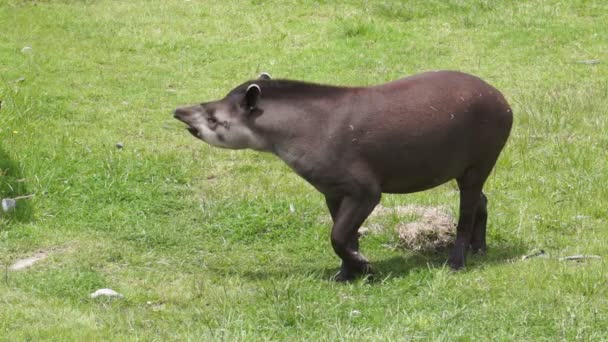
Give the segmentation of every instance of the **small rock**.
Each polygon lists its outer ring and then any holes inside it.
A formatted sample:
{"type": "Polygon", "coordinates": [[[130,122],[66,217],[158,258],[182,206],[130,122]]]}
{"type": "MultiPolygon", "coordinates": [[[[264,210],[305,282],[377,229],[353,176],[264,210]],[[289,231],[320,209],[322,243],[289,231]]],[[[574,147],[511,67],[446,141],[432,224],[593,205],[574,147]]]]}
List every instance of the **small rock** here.
{"type": "Polygon", "coordinates": [[[21,53],[24,53],[25,54],[33,52],[33,48],[30,46],[26,46],[21,49],[21,53]]]}
{"type": "Polygon", "coordinates": [[[90,294],[90,298],[97,298],[102,296],[114,298],[123,298],[124,296],[111,289],[105,288],[104,289],[100,289],[90,294]]]}
{"type": "Polygon", "coordinates": [[[15,209],[16,205],[16,203],[15,199],[9,198],[4,198],[1,203],[2,209],[5,212],[9,212],[15,209]]]}
{"type": "Polygon", "coordinates": [[[124,145],[122,142],[118,142],[117,144],[116,142],[116,148],[121,149],[125,146],[124,145]]]}
{"type": "Polygon", "coordinates": [[[361,311],[355,309],[351,311],[350,316],[353,317],[357,317],[361,315],[361,311]]]}

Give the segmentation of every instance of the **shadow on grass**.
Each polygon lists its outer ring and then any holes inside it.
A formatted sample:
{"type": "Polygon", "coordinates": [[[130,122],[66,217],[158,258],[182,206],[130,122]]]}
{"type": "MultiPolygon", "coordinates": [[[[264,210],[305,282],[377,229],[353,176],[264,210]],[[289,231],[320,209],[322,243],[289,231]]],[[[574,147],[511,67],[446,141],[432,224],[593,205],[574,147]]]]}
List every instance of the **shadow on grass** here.
{"type": "MultiPolygon", "coordinates": [[[[10,199],[18,197],[30,195],[28,191],[26,181],[23,177],[19,165],[11,159],[9,154],[0,146],[0,199],[10,199]]],[[[33,209],[30,200],[24,199],[16,200],[16,205],[13,211],[5,212],[0,208],[0,223],[4,221],[9,223],[13,221],[22,222],[28,222],[32,220],[33,216],[33,209]]]]}
{"type": "MultiPolygon", "coordinates": [[[[423,269],[448,267],[446,263],[448,258],[449,249],[439,251],[429,251],[412,253],[405,251],[400,255],[378,260],[371,260],[372,265],[376,270],[376,281],[387,278],[400,278],[407,277],[410,273],[419,271],[423,269]]],[[[295,267],[291,266],[275,267],[271,270],[243,270],[233,269],[229,271],[216,269],[212,271],[225,275],[236,274],[254,280],[283,279],[295,276],[301,276],[329,280],[339,271],[338,263],[335,268],[323,268],[307,267],[308,264],[301,264],[295,267]]],[[[520,257],[526,252],[527,248],[522,242],[516,241],[508,243],[502,242],[495,245],[490,245],[486,255],[474,255],[468,252],[466,262],[466,267],[464,271],[492,265],[507,263],[520,257]]]]}
{"type": "MultiPolygon", "coordinates": [[[[437,268],[448,267],[447,262],[449,250],[439,252],[431,251],[414,253],[410,255],[397,256],[373,262],[372,260],[372,264],[376,269],[378,274],[378,278],[384,278],[389,276],[392,278],[398,278],[407,277],[411,272],[424,268],[437,268]]],[[[468,253],[466,259],[466,266],[464,271],[484,267],[490,265],[503,264],[519,258],[527,250],[525,245],[516,242],[512,244],[502,244],[494,246],[490,245],[487,254],[484,255],[468,253]]]]}

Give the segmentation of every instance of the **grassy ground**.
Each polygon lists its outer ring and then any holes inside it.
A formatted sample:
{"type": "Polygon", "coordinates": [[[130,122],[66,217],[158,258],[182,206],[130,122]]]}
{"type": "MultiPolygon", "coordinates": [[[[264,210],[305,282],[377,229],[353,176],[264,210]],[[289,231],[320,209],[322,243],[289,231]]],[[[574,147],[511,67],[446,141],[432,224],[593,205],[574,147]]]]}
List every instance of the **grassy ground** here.
{"type": "MultiPolygon", "coordinates": [[[[430,340],[607,340],[608,160],[608,4],[601,0],[471,1],[292,1],[32,1],[0,0],[0,196],[11,197],[35,193],[35,199],[19,201],[18,211],[0,217],[0,339],[8,340],[430,340]],[[454,274],[443,266],[447,253],[415,253],[396,248],[397,234],[391,227],[408,217],[390,216],[376,220],[387,229],[364,238],[361,246],[380,272],[380,282],[336,284],[328,280],[339,266],[328,240],[327,214],[322,197],[272,155],[214,149],[194,140],[169,114],[176,105],[218,98],[236,85],[264,70],[278,77],[348,85],[376,84],[428,69],[457,69],[478,75],[502,90],[514,108],[515,121],[511,139],[485,189],[489,199],[489,255],[469,259],[467,270],[454,274]],[[23,271],[8,271],[9,264],[42,251],[49,257],[23,271]],[[107,286],[125,295],[123,300],[91,300],[87,294],[107,286]],[[558,261],[559,256],[594,253],[604,259],[575,263],[558,261]],[[548,257],[521,261],[521,255],[544,249],[548,257]],[[580,62],[599,59],[599,64],[580,62]]],[[[452,183],[424,193],[383,197],[384,207],[405,205],[444,206],[456,214],[458,196],[452,183]]]]}

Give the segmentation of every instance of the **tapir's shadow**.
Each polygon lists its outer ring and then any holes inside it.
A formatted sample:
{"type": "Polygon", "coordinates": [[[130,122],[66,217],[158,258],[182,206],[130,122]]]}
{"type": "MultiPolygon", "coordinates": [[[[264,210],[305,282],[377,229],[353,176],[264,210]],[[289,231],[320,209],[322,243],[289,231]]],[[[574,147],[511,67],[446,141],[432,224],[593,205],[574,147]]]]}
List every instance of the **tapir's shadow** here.
{"type": "MultiPolygon", "coordinates": [[[[422,269],[433,269],[448,268],[447,263],[449,249],[437,251],[421,251],[417,252],[403,251],[402,255],[395,256],[384,259],[370,260],[376,272],[373,283],[386,279],[407,277],[410,273],[418,271],[422,269]]],[[[504,242],[498,245],[490,245],[488,252],[484,255],[467,253],[466,266],[462,272],[472,269],[481,268],[488,265],[502,264],[516,260],[527,251],[527,246],[520,242],[515,241],[508,244],[504,242]]],[[[309,277],[313,277],[321,279],[332,280],[333,276],[339,271],[338,265],[334,268],[308,268],[304,265],[292,267],[287,267],[283,269],[270,271],[262,270],[240,272],[240,275],[253,280],[262,280],[266,279],[292,277],[298,274],[303,274],[309,277]]]]}
{"type": "MultiPolygon", "coordinates": [[[[426,268],[434,269],[437,268],[449,268],[447,262],[449,249],[439,251],[406,252],[402,255],[379,260],[372,263],[376,270],[377,274],[376,279],[397,278],[407,277],[411,272],[426,268]]],[[[480,268],[489,265],[495,265],[510,262],[517,259],[526,252],[526,247],[522,244],[517,243],[515,244],[491,246],[485,255],[468,253],[466,260],[466,266],[463,271],[480,268]]],[[[330,274],[329,270],[325,274],[330,274]]]]}

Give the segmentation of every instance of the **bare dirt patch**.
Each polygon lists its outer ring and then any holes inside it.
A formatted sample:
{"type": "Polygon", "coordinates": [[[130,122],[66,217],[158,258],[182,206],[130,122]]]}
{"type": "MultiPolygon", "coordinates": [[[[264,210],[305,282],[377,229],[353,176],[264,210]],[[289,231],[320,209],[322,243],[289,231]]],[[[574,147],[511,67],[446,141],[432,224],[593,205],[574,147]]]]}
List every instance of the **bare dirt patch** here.
{"type": "Polygon", "coordinates": [[[22,270],[28,268],[32,266],[36,263],[48,257],[49,253],[49,251],[39,251],[39,252],[26,258],[19,259],[9,267],[9,270],[16,271],[22,270]]]}
{"type": "Polygon", "coordinates": [[[51,248],[40,250],[26,257],[18,259],[11,265],[8,269],[12,271],[18,271],[26,269],[31,267],[55,253],[64,251],[67,249],[64,247],[51,247],[51,248]]]}

